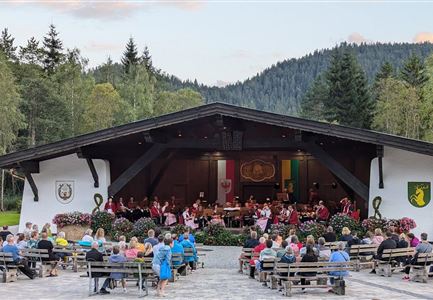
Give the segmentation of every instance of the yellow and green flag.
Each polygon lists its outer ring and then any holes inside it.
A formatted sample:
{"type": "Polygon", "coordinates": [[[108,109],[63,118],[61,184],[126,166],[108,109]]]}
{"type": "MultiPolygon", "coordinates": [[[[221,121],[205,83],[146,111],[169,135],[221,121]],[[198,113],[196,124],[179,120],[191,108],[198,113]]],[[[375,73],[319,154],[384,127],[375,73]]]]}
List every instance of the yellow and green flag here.
{"type": "Polygon", "coordinates": [[[283,190],[286,189],[290,193],[292,193],[296,200],[297,201],[299,201],[299,192],[300,194],[299,187],[299,160],[282,160],[282,177],[281,175],[282,180],[281,185],[283,190]]]}

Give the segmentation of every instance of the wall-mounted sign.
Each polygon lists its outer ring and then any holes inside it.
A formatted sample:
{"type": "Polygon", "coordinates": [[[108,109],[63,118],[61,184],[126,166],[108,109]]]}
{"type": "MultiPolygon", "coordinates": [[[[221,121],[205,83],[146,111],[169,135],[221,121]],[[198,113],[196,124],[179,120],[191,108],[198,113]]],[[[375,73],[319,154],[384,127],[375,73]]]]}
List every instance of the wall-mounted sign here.
{"type": "Polygon", "coordinates": [[[55,184],[55,191],[56,197],[59,202],[63,204],[67,204],[71,202],[73,200],[74,196],[75,189],[74,188],[74,181],[56,181],[55,184]]]}
{"type": "Polygon", "coordinates": [[[275,168],[273,163],[269,162],[264,162],[266,161],[256,159],[251,161],[242,163],[240,170],[241,175],[242,179],[251,181],[256,182],[260,182],[268,180],[273,180],[275,175],[275,168]]]}
{"type": "Polygon", "coordinates": [[[429,182],[408,182],[408,199],[411,204],[416,207],[422,208],[428,205],[431,199],[431,183],[429,182]]]}

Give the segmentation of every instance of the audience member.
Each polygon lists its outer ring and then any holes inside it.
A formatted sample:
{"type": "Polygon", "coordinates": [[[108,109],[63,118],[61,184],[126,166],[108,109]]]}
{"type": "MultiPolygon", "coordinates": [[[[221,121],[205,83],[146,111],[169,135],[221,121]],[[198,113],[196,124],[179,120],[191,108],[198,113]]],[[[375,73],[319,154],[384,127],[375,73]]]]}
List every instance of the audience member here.
{"type": "MultiPolygon", "coordinates": [[[[131,260],[137,257],[138,252],[139,252],[136,248],[136,243],[137,243],[135,239],[131,239],[128,249],[127,248],[124,252],[124,254],[127,259],[131,259],[131,260]]],[[[120,253],[120,248],[119,251],[120,253]]]]}
{"type": "MultiPolygon", "coordinates": [[[[125,274],[117,272],[110,272],[110,277],[105,280],[101,289],[100,290],[100,294],[109,294],[110,292],[106,290],[109,285],[111,280],[121,281],[122,286],[123,290],[126,294],[126,281],[124,280],[125,276],[125,274]]],[[[109,258],[109,262],[112,263],[123,263],[127,261],[127,260],[124,256],[119,253],[120,251],[119,247],[116,244],[114,247],[113,245],[112,253],[109,258]]]]}
{"type": "Polygon", "coordinates": [[[185,232],[183,236],[183,240],[179,242],[184,249],[192,248],[193,256],[188,256],[184,258],[186,263],[193,269],[195,269],[195,263],[197,260],[197,252],[194,244],[190,241],[189,237],[189,233],[185,232]]]}
{"type": "Polygon", "coordinates": [[[26,237],[27,235],[28,240],[30,238],[32,231],[32,223],[30,222],[26,222],[25,225],[25,229],[24,227],[23,233],[26,237]]]}
{"type": "MultiPolygon", "coordinates": [[[[164,246],[160,248],[158,252],[154,257],[152,261],[152,268],[153,270],[160,279],[157,286],[157,296],[165,296],[164,290],[166,285],[167,285],[168,279],[169,278],[162,278],[161,270],[162,270],[163,265],[164,263],[166,267],[170,268],[171,254],[171,249],[170,245],[172,245],[172,239],[164,239],[164,246]]],[[[170,269],[170,273],[171,275],[171,271],[170,269]]],[[[188,236],[184,237],[187,238],[188,236]]]]}
{"type": "Polygon", "coordinates": [[[33,249],[37,248],[37,244],[39,240],[39,233],[37,231],[33,231],[32,230],[30,239],[27,244],[27,248],[33,249]]]}
{"type": "MultiPolygon", "coordinates": [[[[377,255],[376,253],[375,258],[381,260],[382,258],[383,251],[387,249],[395,249],[397,246],[396,242],[392,239],[392,235],[390,231],[386,232],[386,238],[379,246],[377,250],[377,255]]],[[[376,273],[375,269],[374,269],[369,273],[376,273]]]]}
{"type": "Polygon", "coordinates": [[[326,232],[323,236],[326,242],[335,242],[337,238],[332,226],[328,226],[326,232]]]}
{"type": "Polygon", "coordinates": [[[374,235],[372,239],[372,243],[376,245],[380,245],[384,240],[384,237],[381,229],[380,228],[376,228],[374,234],[374,235]]]}
{"type": "Polygon", "coordinates": [[[308,247],[310,246],[313,250],[316,256],[320,255],[318,250],[315,246],[315,241],[313,236],[312,235],[308,235],[310,236],[307,236],[306,243],[305,247],[303,247],[301,248],[299,253],[301,257],[305,255],[308,247]]]}
{"type": "Polygon", "coordinates": [[[106,243],[105,232],[103,228],[98,228],[96,232],[94,240],[96,241],[100,244],[106,243]]]}
{"type": "Polygon", "coordinates": [[[352,240],[353,236],[352,238],[351,232],[348,227],[344,227],[343,226],[341,234],[342,232],[342,234],[339,240],[339,241],[343,241],[347,242],[351,240],[352,240]]]}
{"type": "Polygon", "coordinates": [[[407,237],[409,241],[410,247],[417,247],[420,242],[418,238],[412,233],[408,233],[407,236],[407,237]]]}
{"type": "Polygon", "coordinates": [[[15,245],[14,241],[14,237],[11,233],[6,238],[6,242],[8,243],[4,246],[2,251],[8,253],[12,253],[13,263],[17,265],[18,265],[18,269],[24,274],[31,279],[34,279],[35,276],[33,271],[29,268],[27,260],[21,257],[21,253],[17,246],[15,245]]]}
{"type": "Polygon", "coordinates": [[[260,237],[259,241],[259,245],[258,245],[253,249],[252,253],[252,257],[250,261],[250,278],[254,279],[255,268],[256,262],[259,258],[259,254],[262,253],[260,252],[266,248],[266,241],[265,237],[260,237]],[[257,255],[257,256],[254,255],[258,254],[257,255]]]}
{"type": "Polygon", "coordinates": [[[158,239],[155,238],[155,231],[153,229],[149,229],[151,230],[148,230],[148,239],[147,237],[144,241],[144,243],[150,243],[152,246],[153,248],[157,243],[158,245],[158,239]]]}
{"type": "MultiPolygon", "coordinates": [[[[310,245],[309,244],[306,248],[306,252],[304,256],[302,257],[301,262],[318,262],[318,258],[312,246],[310,245]]],[[[301,272],[300,275],[302,276],[311,277],[316,276],[316,272],[301,272]]],[[[310,285],[310,283],[307,279],[303,278],[301,278],[301,285],[310,285]]],[[[305,291],[305,288],[302,288],[303,291],[305,291]]]]}
{"type": "Polygon", "coordinates": [[[397,248],[407,248],[409,247],[409,243],[407,237],[405,233],[401,233],[399,237],[399,241],[397,243],[397,248]]]}
{"type": "MultiPolygon", "coordinates": [[[[103,255],[102,253],[98,251],[99,246],[98,242],[94,241],[91,246],[91,250],[86,253],[86,258],[85,256],[86,261],[103,262],[103,255]]],[[[103,273],[96,272],[92,272],[91,277],[94,278],[94,292],[96,292],[98,288],[99,282],[99,277],[103,277],[103,273]]]]}
{"type": "Polygon", "coordinates": [[[7,241],[7,236],[11,234],[13,234],[8,230],[8,226],[6,224],[4,227],[3,225],[3,230],[0,231],[0,236],[6,245],[7,241]]]}
{"type": "Polygon", "coordinates": [[[83,242],[87,242],[91,244],[94,240],[92,236],[93,231],[91,230],[93,229],[87,229],[85,232],[85,233],[82,239],[83,242]]]}
{"type": "MultiPolygon", "coordinates": [[[[334,262],[338,263],[343,262],[349,262],[350,258],[347,252],[344,251],[345,247],[344,243],[342,242],[338,242],[337,245],[337,251],[334,251],[331,255],[329,259],[329,262],[334,262]]],[[[333,271],[329,272],[329,275],[333,276],[335,276],[330,278],[330,282],[333,286],[335,278],[333,277],[340,277],[349,276],[348,271],[333,271]]]]}
{"type": "Polygon", "coordinates": [[[18,240],[17,238],[16,244],[19,250],[21,250],[27,248],[27,241],[26,236],[22,233],[18,235],[18,240]]]}
{"type": "Polygon", "coordinates": [[[58,276],[57,271],[57,266],[59,261],[59,257],[58,257],[53,253],[53,249],[54,247],[51,241],[48,240],[48,233],[44,231],[41,234],[41,239],[38,243],[37,248],[40,249],[44,249],[48,251],[48,258],[42,258],[42,261],[46,262],[50,262],[52,266],[49,276],[53,277],[58,276]]]}
{"type": "Polygon", "coordinates": [[[279,248],[277,251],[276,256],[277,258],[281,258],[286,252],[286,249],[284,249],[288,246],[288,242],[285,240],[283,240],[281,244],[280,250],[279,248]]]}
{"type": "Polygon", "coordinates": [[[246,248],[252,248],[256,247],[259,243],[259,240],[257,238],[257,232],[255,231],[251,231],[250,234],[250,238],[246,240],[243,247],[246,248]]]}
{"type": "Polygon", "coordinates": [[[330,258],[331,254],[331,250],[330,248],[325,246],[325,244],[326,242],[324,237],[320,237],[318,240],[318,244],[319,258],[328,259],[330,258]]]}
{"type": "MultiPolygon", "coordinates": [[[[273,243],[273,241],[271,240],[267,240],[266,243],[266,248],[260,252],[259,258],[257,262],[256,263],[256,269],[260,272],[264,270],[265,270],[263,266],[263,261],[266,259],[271,259],[276,258],[276,252],[272,249],[273,243]]],[[[265,275],[265,281],[263,285],[266,286],[266,272],[265,275]]]]}
{"type": "Polygon", "coordinates": [[[415,254],[414,256],[411,260],[409,265],[405,267],[405,275],[402,280],[409,280],[410,266],[411,265],[417,265],[421,263],[424,264],[424,262],[422,262],[418,263],[418,255],[421,253],[432,253],[433,247],[432,249],[432,245],[428,242],[428,237],[427,233],[421,233],[420,238],[421,236],[421,242],[416,246],[415,250],[415,254]]]}

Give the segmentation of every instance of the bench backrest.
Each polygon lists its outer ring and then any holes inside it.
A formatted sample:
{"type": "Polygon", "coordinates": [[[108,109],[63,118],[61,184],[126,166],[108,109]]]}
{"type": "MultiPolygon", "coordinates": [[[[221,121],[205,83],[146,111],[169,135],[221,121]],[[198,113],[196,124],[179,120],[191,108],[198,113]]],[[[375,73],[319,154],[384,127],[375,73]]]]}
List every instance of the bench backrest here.
{"type": "Polygon", "coordinates": [[[12,253],[6,252],[0,252],[0,264],[5,265],[9,263],[10,263],[14,262],[13,258],[12,253]]]}
{"type": "Polygon", "coordinates": [[[172,260],[171,258],[172,263],[179,264],[183,262],[183,257],[182,253],[172,253],[172,260]]]}
{"type": "Polygon", "coordinates": [[[301,262],[290,264],[288,266],[288,271],[298,273],[298,272],[311,273],[325,273],[339,271],[339,272],[346,271],[353,271],[355,268],[355,263],[349,261],[347,262],[301,262]]]}
{"type": "Polygon", "coordinates": [[[375,254],[377,251],[378,245],[372,244],[364,244],[360,245],[352,245],[349,250],[350,256],[356,256],[360,254],[366,254],[371,253],[375,254]]]}
{"type": "Polygon", "coordinates": [[[262,264],[262,268],[265,269],[272,269],[274,268],[276,263],[276,259],[274,258],[265,258],[264,260],[263,258],[262,264]]]}
{"type": "Polygon", "coordinates": [[[400,257],[413,256],[415,253],[415,248],[411,247],[409,248],[401,248],[389,249],[385,249],[382,254],[382,258],[393,258],[400,257]]]}
{"type": "Polygon", "coordinates": [[[431,264],[433,261],[433,253],[418,253],[417,258],[417,263],[431,264]]]}
{"type": "Polygon", "coordinates": [[[28,258],[42,259],[43,258],[49,258],[48,251],[47,249],[38,249],[30,248],[28,249],[22,249],[23,256],[27,257],[28,258]]]}

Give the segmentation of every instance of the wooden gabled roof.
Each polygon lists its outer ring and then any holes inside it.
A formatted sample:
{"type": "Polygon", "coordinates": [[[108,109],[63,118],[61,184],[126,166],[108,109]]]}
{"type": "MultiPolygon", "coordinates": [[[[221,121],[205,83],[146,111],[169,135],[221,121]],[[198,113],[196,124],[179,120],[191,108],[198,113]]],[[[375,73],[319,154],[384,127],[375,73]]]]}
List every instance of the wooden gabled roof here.
{"type": "Polygon", "coordinates": [[[286,128],[292,129],[361,142],[377,145],[388,146],[409,151],[433,156],[433,144],[426,142],[368,130],[310,120],[226,104],[222,103],[212,103],[185,110],[139,121],[70,138],[56,142],[0,156],[0,168],[15,166],[22,162],[32,160],[42,160],[77,152],[82,147],[93,145],[137,133],[143,132],[213,116],[224,116],[286,128]]]}

